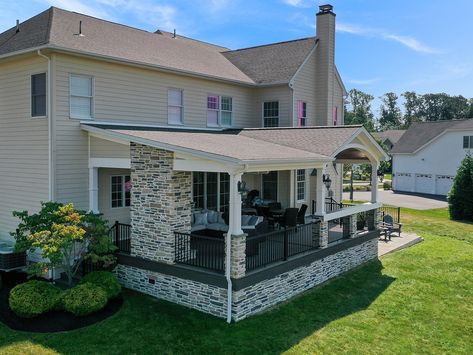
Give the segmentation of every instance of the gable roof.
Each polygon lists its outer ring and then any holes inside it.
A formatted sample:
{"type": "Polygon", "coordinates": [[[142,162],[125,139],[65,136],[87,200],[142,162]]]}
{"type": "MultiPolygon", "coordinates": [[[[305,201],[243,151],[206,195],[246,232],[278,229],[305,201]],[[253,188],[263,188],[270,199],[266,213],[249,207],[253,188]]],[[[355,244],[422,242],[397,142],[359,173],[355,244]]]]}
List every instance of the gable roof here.
{"type": "Polygon", "coordinates": [[[414,153],[428,143],[443,133],[444,131],[449,130],[473,129],[473,119],[467,119],[465,120],[449,120],[425,122],[414,122],[394,146],[391,151],[392,154],[407,154],[414,153]]]}
{"type": "Polygon", "coordinates": [[[142,65],[220,80],[230,81],[247,85],[267,85],[288,83],[314,47],[316,41],[315,37],[231,51],[226,48],[179,35],[175,37],[169,32],[159,30],[154,33],[143,30],[77,13],[52,7],[47,10],[31,18],[20,24],[20,30],[17,34],[14,27],[0,34],[0,57],[6,57],[30,50],[48,48],[142,65]],[[79,22],[82,22],[82,36],[79,36],[79,22]]]}
{"type": "Polygon", "coordinates": [[[254,47],[225,52],[221,53],[237,67],[245,73],[258,84],[273,84],[288,83],[292,78],[307,57],[314,48],[316,43],[315,37],[301,39],[254,47]]]}
{"type": "Polygon", "coordinates": [[[387,138],[393,144],[397,143],[406,131],[407,130],[385,130],[387,131],[379,132],[373,132],[373,136],[377,139],[381,140],[383,143],[387,138]]]}

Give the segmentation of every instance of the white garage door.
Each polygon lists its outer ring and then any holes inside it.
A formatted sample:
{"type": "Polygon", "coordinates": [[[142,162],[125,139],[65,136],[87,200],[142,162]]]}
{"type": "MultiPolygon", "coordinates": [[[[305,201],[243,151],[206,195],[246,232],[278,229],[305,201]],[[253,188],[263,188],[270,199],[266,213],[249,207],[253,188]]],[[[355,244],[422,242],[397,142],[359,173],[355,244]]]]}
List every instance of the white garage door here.
{"type": "Polygon", "coordinates": [[[420,193],[431,194],[435,194],[434,185],[435,182],[433,177],[432,174],[416,174],[415,179],[415,185],[416,189],[415,192],[420,193]]]}
{"type": "Polygon", "coordinates": [[[411,192],[413,187],[412,174],[408,173],[396,173],[394,179],[395,177],[396,184],[395,189],[399,191],[404,191],[411,192]]]}
{"type": "Polygon", "coordinates": [[[450,190],[452,186],[454,177],[453,176],[443,175],[437,175],[436,178],[436,194],[441,195],[447,195],[450,190]]]}

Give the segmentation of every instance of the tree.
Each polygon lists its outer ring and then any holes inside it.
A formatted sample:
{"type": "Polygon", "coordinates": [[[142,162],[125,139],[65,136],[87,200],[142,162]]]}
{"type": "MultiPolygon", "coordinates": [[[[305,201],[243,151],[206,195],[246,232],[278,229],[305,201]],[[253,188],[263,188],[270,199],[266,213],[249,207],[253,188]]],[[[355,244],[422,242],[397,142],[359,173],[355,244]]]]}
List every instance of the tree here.
{"type": "Polygon", "coordinates": [[[70,286],[84,258],[90,258],[94,261],[100,261],[104,263],[113,262],[115,258],[112,254],[115,249],[110,240],[106,224],[99,215],[76,210],[72,204],[62,204],[55,202],[41,203],[41,210],[37,213],[31,215],[26,211],[12,213],[21,220],[16,232],[12,234],[17,241],[16,245],[17,249],[34,251],[40,248],[44,261],[31,265],[28,271],[34,275],[41,275],[45,268],[61,268],[65,272],[70,286]]]}
{"type": "Polygon", "coordinates": [[[454,179],[453,185],[449,194],[448,199],[450,218],[454,220],[466,220],[473,221],[473,158],[468,154],[463,160],[454,179]]]}
{"type": "Polygon", "coordinates": [[[467,118],[470,113],[470,107],[468,99],[460,95],[458,96],[451,96],[445,93],[430,93],[428,94],[422,95],[423,103],[423,115],[426,121],[430,121],[447,120],[467,118]]]}
{"type": "Polygon", "coordinates": [[[379,121],[382,130],[393,129],[401,128],[400,127],[402,123],[402,114],[397,102],[398,98],[396,94],[392,92],[388,92],[381,96],[380,117],[379,121]]]}
{"type": "Polygon", "coordinates": [[[404,128],[408,128],[412,122],[417,122],[422,120],[423,108],[423,100],[422,96],[412,91],[407,91],[401,94],[404,99],[404,113],[403,124],[404,128]]]}
{"type": "Polygon", "coordinates": [[[368,131],[374,131],[374,118],[373,114],[371,110],[371,104],[374,98],[372,95],[368,94],[356,89],[351,89],[349,92],[349,96],[350,106],[346,108],[345,113],[345,124],[359,125],[363,125],[368,131]]]}

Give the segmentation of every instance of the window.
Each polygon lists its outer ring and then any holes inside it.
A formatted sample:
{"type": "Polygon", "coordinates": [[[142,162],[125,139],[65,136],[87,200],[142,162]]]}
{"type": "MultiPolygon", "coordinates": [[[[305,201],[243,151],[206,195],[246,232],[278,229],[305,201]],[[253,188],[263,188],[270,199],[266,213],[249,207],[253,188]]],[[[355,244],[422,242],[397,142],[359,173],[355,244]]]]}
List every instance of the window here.
{"type": "Polygon", "coordinates": [[[193,200],[195,209],[206,209],[224,212],[228,212],[229,204],[229,192],[230,186],[229,179],[229,175],[225,173],[197,172],[193,172],[193,200]]]}
{"type": "Polygon", "coordinates": [[[466,149],[473,149],[473,136],[464,136],[463,139],[463,148],[466,149]]]}
{"type": "Polygon", "coordinates": [[[307,103],[303,101],[299,101],[297,102],[298,106],[298,127],[301,127],[306,126],[307,114],[307,103]]]}
{"type": "Polygon", "coordinates": [[[335,106],[333,108],[333,125],[336,126],[337,126],[338,112],[338,108],[339,107],[335,106]]]}
{"type": "Polygon", "coordinates": [[[36,74],[31,76],[31,117],[37,117],[46,116],[46,76],[45,72],[40,74],[36,74]]]}
{"type": "Polygon", "coordinates": [[[70,117],[74,118],[85,119],[91,119],[93,116],[93,78],[89,76],[79,75],[70,75],[70,117]]]}
{"type": "Polygon", "coordinates": [[[232,97],[209,95],[207,99],[207,126],[232,126],[232,97]]]}
{"type": "Polygon", "coordinates": [[[269,102],[264,102],[263,105],[263,121],[264,127],[278,127],[279,125],[279,102],[277,101],[271,101],[269,102]]]}
{"type": "Polygon", "coordinates": [[[129,207],[131,204],[131,181],[130,176],[111,176],[111,207],[114,208],[129,207]]]}
{"type": "Polygon", "coordinates": [[[183,91],[179,89],[168,89],[168,124],[183,124],[183,91]]]}
{"type": "Polygon", "coordinates": [[[278,199],[277,193],[278,191],[278,173],[277,171],[273,171],[266,174],[265,173],[262,177],[262,181],[263,199],[265,199],[277,201],[278,199]]]}
{"type": "Polygon", "coordinates": [[[296,173],[296,185],[297,201],[300,202],[305,201],[305,197],[306,179],[306,170],[304,169],[298,169],[296,173]]]}

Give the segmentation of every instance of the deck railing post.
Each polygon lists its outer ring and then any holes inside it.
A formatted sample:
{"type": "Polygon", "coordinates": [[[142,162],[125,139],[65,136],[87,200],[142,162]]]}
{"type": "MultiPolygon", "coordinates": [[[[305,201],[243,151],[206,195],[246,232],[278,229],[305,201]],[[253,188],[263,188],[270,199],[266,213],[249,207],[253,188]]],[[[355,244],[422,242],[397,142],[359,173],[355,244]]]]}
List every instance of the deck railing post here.
{"type": "Polygon", "coordinates": [[[119,241],[119,221],[115,221],[115,245],[120,248],[119,241]]]}
{"type": "Polygon", "coordinates": [[[286,227],[284,230],[284,254],[283,259],[284,261],[287,260],[288,254],[288,231],[286,227]]]}

